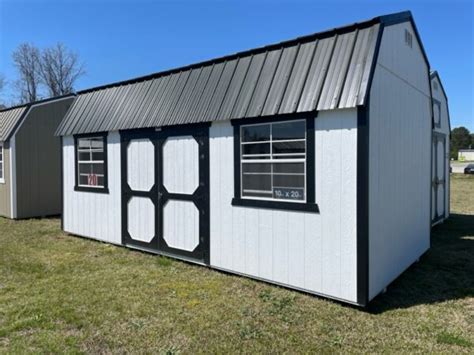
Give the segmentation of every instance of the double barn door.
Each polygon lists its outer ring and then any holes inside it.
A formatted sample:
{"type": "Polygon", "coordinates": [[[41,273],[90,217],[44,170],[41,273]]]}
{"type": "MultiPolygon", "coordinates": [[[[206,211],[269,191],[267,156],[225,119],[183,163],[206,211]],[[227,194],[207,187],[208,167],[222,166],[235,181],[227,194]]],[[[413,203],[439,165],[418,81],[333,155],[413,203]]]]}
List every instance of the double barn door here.
{"type": "Polygon", "coordinates": [[[208,264],[209,260],[209,144],[208,125],[174,128],[164,128],[160,130],[121,131],[122,183],[122,243],[128,246],[162,254],[180,257],[208,264]]]}

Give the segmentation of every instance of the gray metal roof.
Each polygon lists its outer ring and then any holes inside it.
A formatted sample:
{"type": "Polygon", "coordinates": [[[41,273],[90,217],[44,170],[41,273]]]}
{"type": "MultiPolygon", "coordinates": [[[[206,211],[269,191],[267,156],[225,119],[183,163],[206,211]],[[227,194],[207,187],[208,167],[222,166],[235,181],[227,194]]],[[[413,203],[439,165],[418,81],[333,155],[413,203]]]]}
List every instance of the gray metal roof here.
{"type": "Polygon", "coordinates": [[[0,142],[7,141],[20,120],[27,109],[27,105],[24,105],[13,108],[0,111],[0,142]]]}
{"type": "Polygon", "coordinates": [[[364,104],[382,17],[331,30],[193,65],[80,92],[78,96],[58,128],[56,135],[66,135],[183,124],[265,116],[353,107],[364,104]]]}

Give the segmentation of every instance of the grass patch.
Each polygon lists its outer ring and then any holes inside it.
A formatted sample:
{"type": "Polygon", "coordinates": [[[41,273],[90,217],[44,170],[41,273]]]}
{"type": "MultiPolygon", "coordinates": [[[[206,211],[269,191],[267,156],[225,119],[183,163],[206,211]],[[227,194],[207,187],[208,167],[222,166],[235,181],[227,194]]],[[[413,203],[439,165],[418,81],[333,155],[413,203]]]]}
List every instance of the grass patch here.
{"type": "Polygon", "coordinates": [[[298,352],[377,352],[408,352],[473,353],[474,347],[474,176],[452,175],[451,219],[433,229],[431,250],[390,286],[387,293],[377,298],[367,311],[248,279],[230,275],[190,264],[64,234],[60,229],[60,221],[55,219],[29,220],[16,222],[0,218],[0,353],[129,353],[159,353],[298,352]]]}
{"type": "Polygon", "coordinates": [[[469,341],[457,335],[446,332],[441,332],[443,333],[438,334],[437,339],[438,342],[444,344],[461,346],[462,347],[472,347],[472,343],[469,341]]]}

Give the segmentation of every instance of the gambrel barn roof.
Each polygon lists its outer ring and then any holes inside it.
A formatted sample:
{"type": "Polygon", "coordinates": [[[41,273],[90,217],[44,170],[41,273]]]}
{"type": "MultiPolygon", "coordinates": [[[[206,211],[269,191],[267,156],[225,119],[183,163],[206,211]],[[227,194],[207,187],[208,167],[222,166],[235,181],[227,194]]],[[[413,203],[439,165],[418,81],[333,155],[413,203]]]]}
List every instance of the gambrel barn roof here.
{"type": "Polygon", "coordinates": [[[340,108],[352,108],[365,103],[370,75],[373,70],[380,25],[387,22],[413,21],[410,11],[396,14],[378,17],[370,20],[223,57],[216,59],[143,77],[81,91],[55,134],[66,135],[183,124],[307,112],[340,108]]]}
{"type": "Polygon", "coordinates": [[[5,109],[0,111],[0,142],[6,141],[9,139],[15,128],[20,121],[24,114],[27,109],[27,105],[21,105],[23,106],[18,106],[11,108],[5,109]]]}
{"type": "Polygon", "coordinates": [[[0,110],[0,142],[8,141],[12,136],[23,120],[27,117],[31,107],[53,101],[65,98],[74,96],[74,94],[67,94],[61,96],[53,97],[40,100],[23,104],[0,110]]]}

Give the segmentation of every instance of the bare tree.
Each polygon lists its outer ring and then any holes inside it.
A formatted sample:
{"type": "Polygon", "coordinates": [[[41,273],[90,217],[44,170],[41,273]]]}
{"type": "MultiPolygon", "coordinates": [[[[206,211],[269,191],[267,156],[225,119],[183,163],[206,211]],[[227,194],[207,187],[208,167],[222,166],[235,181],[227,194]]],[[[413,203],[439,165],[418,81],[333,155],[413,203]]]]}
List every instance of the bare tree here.
{"type": "Polygon", "coordinates": [[[19,98],[21,102],[29,102],[38,100],[39,96],[39,87],[41,79],[40,74],[40,52],[38,48],[31,44],[27,43],[23,43],[14,51],[12,55],[15,67],[16,67],[19,73],[19,78],[15,84],[19,91],[19,98]]]}
{"type": "Polygon", "coordinates": [[[79,60],[77,53],[70,51],[63,43],[58,43],[54,46],[43,50],[41,55],[40,70],[39,72],[43,83],[47,88],[50,96],[58,96],[72,93],[74,84],[79,77],[85,74],[84,66],[79,60]]]}
{"type": "Polygon", "coordinates": [[[5,107],[4,102],[1,96],[3,92],[3,90],[5,86],[6,81],[4,76],[1,72],[0,74],[0,109],[6,108],[5,107]]]}

